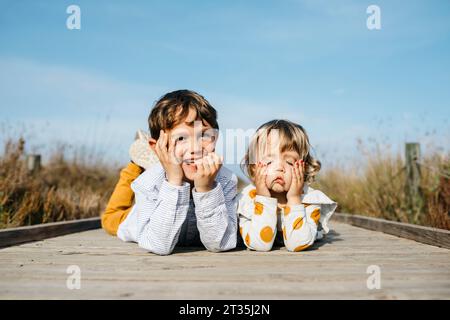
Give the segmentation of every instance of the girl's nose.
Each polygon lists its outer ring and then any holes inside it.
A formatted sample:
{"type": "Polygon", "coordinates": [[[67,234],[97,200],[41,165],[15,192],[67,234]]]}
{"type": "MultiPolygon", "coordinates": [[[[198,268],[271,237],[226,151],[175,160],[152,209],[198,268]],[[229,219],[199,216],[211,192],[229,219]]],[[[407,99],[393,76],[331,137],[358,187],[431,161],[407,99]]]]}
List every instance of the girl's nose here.
{"type": "Polygon", "coordinates": [[[274,170],[278,172],[284,172],[285,170],[285,169],[281,161],[279,160],[275,160],[274,163],[274,170]]]}

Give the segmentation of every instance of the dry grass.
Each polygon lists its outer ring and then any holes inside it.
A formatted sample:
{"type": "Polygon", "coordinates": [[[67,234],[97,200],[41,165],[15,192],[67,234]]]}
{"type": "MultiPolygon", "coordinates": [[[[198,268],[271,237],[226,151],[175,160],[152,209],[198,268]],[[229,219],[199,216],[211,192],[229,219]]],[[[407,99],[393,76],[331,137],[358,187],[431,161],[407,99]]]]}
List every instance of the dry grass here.
{"type": "Polygon", "coordinates": [[[5,228],[76,219],[99,216],[105,205],[116,182],[117,176],[117,171],[99,161],[95,162],[84,160],[80,157],[69,160],[65,159],[64,147],[54,151],[47,160],[39,172],[32,174],[28,172],[25,163],[25,144],[22,139],[18,141],[7,140],[4,144],[4,151],[0,159],[0,228],[5,228]]]}
{"type": "MultiPolygon", "coordinates": [[[[25,165],[25,146],[23,140],[15,141],[9,140],[4,143],[4,151],[0,158],[0,228],[13,227],[58,221],[100,216],[118,179],[118,170],[98,159],[88,160],[84,157],[76,156],[69,160],[65,158],[66,154],[64,146],[52,152],[39,173],[30,174],[25,165]]],[[[321,190],[339,203],[338,211],[365,215],[403,222],[412,223],[446,229],[450,229],[450,220],[449,216],[450,204],[450,155],[435,151],[423,156],[421,160],[424,165],[421,169],[421,192],[424,204],[417,220],[408,210],[405,191],[406,181],[403,158],[401,153],[388,152],[379,144],[372,151],[362,150],[364,161],[359,165],[356,161],[348,166],[338,164],[321,172],[318,181],[312,186],[321,190]]]]}
{"type": "Polygon", "coordinates": [[[403,169],[405,165],[401,152],[386,152],[387,148],[378,144],[370,151],[366,151],[360,142],[360,147],[364,160],[360,166],[354,164],[350,166],[336,165],[321,172],[315,186],[337,201],[339,205],[338,210],[340,212],[359,214],[407,223],[412,223],[450,230],[450,219],[449,215],[450,205],[450,159],[449,155],[439,151],[432,151],[421,157],[421,182],[420,189],[423,205],[420,209],[420,215],[416,218],[414,214],[409,210],[407,205],[408,201],[405,191],[407,180],[403,169]]]}

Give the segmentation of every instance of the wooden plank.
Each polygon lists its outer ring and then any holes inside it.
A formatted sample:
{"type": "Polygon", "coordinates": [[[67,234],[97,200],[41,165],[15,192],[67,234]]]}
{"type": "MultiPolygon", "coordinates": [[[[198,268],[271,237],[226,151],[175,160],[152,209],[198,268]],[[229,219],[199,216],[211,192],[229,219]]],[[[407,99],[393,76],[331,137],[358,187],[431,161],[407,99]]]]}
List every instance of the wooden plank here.
{"type": "Polygon", "coordinates": [[[77,232],[100,228],[101,224],[99,216],[94,218],[82,219],[70,221],[66,221],[22,227],[0,230],[0,248],[28,242],[41,240],[77,232]]]}
{"type": "Polygon", "coordinates": [[[336,213],[332,216],[332,220],[347,223],[351,225],[385,233],[412,240],[423,243],[448,249],[450,249],[450,231],[436,228],[433,228],[398,222],[358,215],[340,213],[336,213]]]}
{"type": "Polygon", "coordinates": [[[311,249],[297,253],[288,252],[283,247],[267,252],[256,252],[243,249],[238,249],[222,253],[211,253],[202,248],[178,247],[171,256],[160,256],[149,253],[132,243],[125,243],[101,230],[93,230],[11,247],[0,250],[0,299],[232,299],[450,299],[450,250],[428,245],[386,234],[332,221],[330,233],[323,239],[315,243],[311,249]],[[381,289],[371,291],[367,286],[367,267],[375,264],[381,269],[381,289]],[[81,289],[69,290],[65,283],[70,275],[67,267],[77,265],[81,272],[81,289]]]}

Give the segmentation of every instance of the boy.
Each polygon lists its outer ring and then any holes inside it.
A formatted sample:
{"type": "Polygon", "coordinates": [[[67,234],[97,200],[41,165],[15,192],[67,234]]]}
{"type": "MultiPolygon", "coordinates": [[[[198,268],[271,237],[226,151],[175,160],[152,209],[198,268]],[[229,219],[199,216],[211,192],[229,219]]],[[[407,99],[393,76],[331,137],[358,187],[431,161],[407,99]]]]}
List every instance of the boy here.
{"type": "Polygon", "coordinates": [[[147,141],[159,160],[142,173],[143,169],[131,162],[124,170],[102,218],[102,227],[111,234],[117,233],[118,237],[124,241],[137,242],[140,247],[160,255],[169,255],[176,245],[197,245],[201,243],[209,250],[215,252],[230,250],[236,247],[237,229],[236,199],[237,193],[237,176],[221,165],[224,160],[214,153],[219,128],[216,111],[203,96],[185,89],[166,94],[156,103],[149,117],[149,125],[151,138],[147,141]],[[134,190],[135,205],[131,207],[134,190]]]}

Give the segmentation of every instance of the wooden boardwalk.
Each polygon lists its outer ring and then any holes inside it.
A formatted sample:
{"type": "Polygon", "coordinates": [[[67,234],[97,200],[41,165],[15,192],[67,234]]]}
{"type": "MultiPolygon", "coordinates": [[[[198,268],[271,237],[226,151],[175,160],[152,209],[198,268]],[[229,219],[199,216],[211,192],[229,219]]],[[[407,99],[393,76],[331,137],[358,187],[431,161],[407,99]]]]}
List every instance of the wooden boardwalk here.
{"type": "Polygon", "coordinates": [[[172,255],[163,257],[148,253],[138,248],[136,244],[126,243],[108,235],[100,229],[76,233],[31,243],[0,249],[0,299],[204,299],[423,299],[450,299],[450,250],[424,244],[375,231],[371,231],[346,224],[333,221],[332,226],[333,230],[326,241],[318,242],[309,250],[299,253],[289,253],[283,247],[266,253],[249,251],[241,249],[219,254],[210,253],[201,248],[187,248],[178,250],[172,255]],[[79,266],[81,273],[81,289],[67,289],[67,268],[72,265],[79,266]],[[371,289],[367,288],[367,268],[372,265],[379,266],[381,274],[381,289],[371,289]]]}

